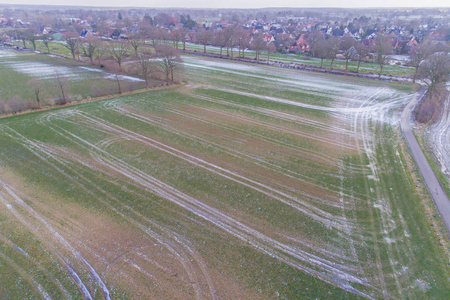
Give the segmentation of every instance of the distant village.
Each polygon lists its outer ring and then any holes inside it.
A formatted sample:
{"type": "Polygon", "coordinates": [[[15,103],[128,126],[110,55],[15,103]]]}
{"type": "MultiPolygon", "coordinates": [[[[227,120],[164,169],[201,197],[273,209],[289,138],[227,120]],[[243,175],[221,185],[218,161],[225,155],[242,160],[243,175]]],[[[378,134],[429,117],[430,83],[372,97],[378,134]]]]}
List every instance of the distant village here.
{"type": "MultiPolygon", "coordinates": [[[[314,52],[314,44],[319,39],[327,39],[335,36],[341,41],[350,40],[363,45],[370,47],[374,44],[377,35],[381,34],[389,39],[392,47],[391,52],[398,55],[409,54],[426,38],[432,41],[433,47],[444,52],[448,47],[450,38],[449,15],[447,10],[418,11],[398,11],[394,17],[387,16],[388,11],[362,11],[363,15],[359,15],[355,12],[343,13],[339,15],[306,11],[292,12],[261,12],[232,11],[226,13],[208,11],[203,17],[201,12],[193,12],[195,17],[184,11],[169,12],[153,10],[148,12],[133,9],[120,11],[88,10],[67,11],[57,10],[32,10],[4,8],[0,16],[0,28],[4,28],[0,37],[3,44],[8,44],[14,39],[40,39],[63,40],[68,37],[74,38],[74,33],[81,38],[96,37],[107,39],[152,39],[184,41],[209,45],[251,48],[257,35],[266,44],[263,50],[302,54],[314,52]],[[234,33],[240,36],[233,36],[233,32],[227,36],[223,34],[228,28],[233,28],[234,33]]],[[[349,49],[341,49],[336,58],[343,58],[342,52],[349,49]]]]}

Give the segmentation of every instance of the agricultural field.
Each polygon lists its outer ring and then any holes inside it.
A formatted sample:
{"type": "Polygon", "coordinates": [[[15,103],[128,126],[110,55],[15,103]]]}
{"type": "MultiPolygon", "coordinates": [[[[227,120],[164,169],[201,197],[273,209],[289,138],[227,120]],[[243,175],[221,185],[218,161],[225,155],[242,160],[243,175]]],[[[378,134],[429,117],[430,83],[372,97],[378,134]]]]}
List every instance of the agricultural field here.
{"type": "Polygon", "coordinates": [[[97,67],[91,66],[55,56],[38,54],[31,52],[18,52],[0,48],[0,80],[2,84],[0,87],[0,100],[3,107],[6,104],[9,108],[0,112],[17,111],[16,107],[20,107],[28,105],[32,107],[37,105],[35,89],[39,89],[39,97],[41,102],[41,106],[49,105],[62,98],[61,85],[62,85],[68,101],[76,101],[80,98],[95,97],[118,92],[118,78],[122,91],[127,91],[145,87],[144,81],[135,77],[120,75],[116,78],[115,74],[106,71],[97,67]]]}
{"type": "Polygon", "coordinates": [[[450,297],[448,260],[424,212],[434,209],[424,205],[408,165],[409,155],[404,150],[398,127],[398,111],[410,98],[416,87],[409,84],[389,83],[184,55],[186,85],[12,117],[0,119],[0,299],[7,299],[158,299],[285,299],[424,298],[445,299],[450,297]]]}
{"type": "MultiPolygon", "coordinates": [[[[319,67],[321,63],[320,59],[311,57],[304,55],[277,53],[270,53],[270,60],[285,63],[293,63],[319,67]]],[[[396,65],[385,65],[382,74],[389,76],[412,77],[414,73],[414,68],[396,65]]],[[[60,55],[64,55],[67,57],[71,57],[70,51],[64,47],[64,41],[54,41],[49,43],[50,52],[60,55]]],[[[379,65],[369,62],[361,62],[359,72],[373,73],[378,74],[379,70],[379,65]]],[[[186,43],[186,50],[201,52],[201,54],[204,50],[203,45],[191,43],[186,43]]],[[[345,61],[337,59],[333,63],[333,68],[339,70],[345,70],[345,61]]],[[[206,48],[207,53],[220,54],[220,49],[221,48],[209,45],[206,48]]],[[[358,63],[357,61],[349,61],[348,67],[348,71],[355,71],[356,73],[358,63]]],[[[247,49],[244,52],[245,58],[255,59],[255,51],[247,49]]],[[[42,42],[37,41],[37,50],[43,53],[47,53],[47,49],[42,42]]],[[[260,55],[261,62],[267,59],[267,52],[263,51],[260,55]]],[[[329,68],[330,64],[330,59],[324,59],[323,66],[325,68],[329,68]]],[[[238,49],[234,47],[233,52],[234,57],[238,57],[238,49]]],[[[20,46],[23,46],[22,41],[17,41],[13,44],[20,46]]],[[[227,55],[226,48],[222,48],[222,55],[227,55]]],[[[182,43],[178,43],[178,48],[182,50],[183,46],[182,43]]],[[[27,47],[32,48],[31,42],[27,42],[27,47]]],[[[147,45],[151,45],[151,41],[146,41],[147,45]]]]}
{"type": "MultiPolygon", "coordinates": [[[[314,58],[306,55],[275,53],[270,53],[270,60],[285,63],[291,63],[302,64],[310,66],[320,67],[322,61],[318,58],[314,58]]],[[[390,76],[411,77],[414,73],[414,68],[396,65],[385,65],[382,74],[390,76]]],[[[379,65],[369,62],[361,62],[359,72],[372,73],[379,74],[379,65]]],[[[190,43],[186,43],[186,49],[192,51],[203,52],[204,49],[203,45],[190,43]]],[[[333,69],[341,70],[345,70],[345,60],[336,59],[333,63],[333,69]]],[[[206,48],[208,53],[220,54],[220,47],[208,46],[206,48]]],[[[349,60],[348,71],[357,71],[358,62],[349,60]]],[[[254,59],[256,53],[252,50],[246,50],[244,53],[244,57],[254,59]]],[[[323,68],[329,68],[331,63],[330,59],[324,59],[323,64],[323,68]]],[[[261,52],[260,57],[261,61],[267,60],[267,52],[261,52]]],[[[236,47],[233,51],[233,56],[238,57],[238,50],[236,47]]],[[[226,50],[224,47],[221,55],[227,55],[226,50]]],[[[182,49],[182,46],[178,47],[182,49]]]]}
{"type": "Polygon", "coordinates": [[[447,101],[444,101],[440,118],[436,122],[426,129],[422,135],[422,146],[426,151],[430,165],[432,166],[437,177],[449,197],[450,197],[450,150],[448,146],[450,139],[450,85],[448,82],[446,86],[447,92],[447,101]]]}

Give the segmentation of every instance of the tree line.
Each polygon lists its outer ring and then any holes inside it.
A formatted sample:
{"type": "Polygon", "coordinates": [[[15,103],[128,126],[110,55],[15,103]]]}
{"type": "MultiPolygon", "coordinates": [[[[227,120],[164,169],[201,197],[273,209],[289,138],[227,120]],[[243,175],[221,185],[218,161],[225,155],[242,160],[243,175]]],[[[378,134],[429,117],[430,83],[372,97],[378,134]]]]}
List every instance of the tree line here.
{"type": "Polygon", "coordinates": [[[105,41],[94,37],[82,38],[69,35],[65,37],[65,46],[70,52],[73,60],[79,60],[80,54],[89,59],[90,64],[106,68],[115,74],[126,73],[141,76],[145,81],[146,88],[149,88],[149,82],[151,78],[162,78],[167,85],[179,81],[180,73],[182,69],[182,61],[180,57],[179,52],[176,48],[166,43],[158,43],[151,46],[145,44],[135,39],[123,40],[105,41]],[[123,64],[126,63],[126,68],[123,64]]]}
{"type": "MultiPolygon", "coordinates": [[[[74,60],[79,59],[80,55],[89,58],[90,63],[105,66],[114,72],[130,72],[140,76],[145,80],[147,88],[151,77],[162,77],[168,85],[175,81],[177,72],[181,69],[181,60],[178,50],[186,50],[186,43],[189,41],[203,46],[203,52],[207,53],[208,46],[214,46],[220,49],[220,56],[225,56],[232,59],[245,57],[245,51],[253,50],[257,62],[261,60],[261,55],[264,51],[269,62],[271,53],[288,50],[295,42],[291,34],[284,33],[278,34],[275,39],[261,31],[249,30],[236,24],[222,28],[207,28],[198,24],[193,24],[193,31],[186,27],[177,28],[171,25],[167,28],[152,25],[150,21],[144,18],[139,25],[138,29],[127,33],[122,39],[119,35],[115,41],[106,41],[96,37],[90,37],[80,38],[78,33],[70,32],[65,35],[65,46],[70,52],[74,60]],[[123,61],[133,62],[124,70],[123,61]]],[[[350,37],[330,36],[319,30],[315,30],[304,36],[308,44],[308,55],[320,59],[320,68],[324,67],[324,59],[329,60],[329,68],[333,69],[333,64],[338,54],[345,62],[345,70],[347,74],[349,61],[357,61],[356,73],[360,71],[360,63],[369,59],[379,66],[378,76],[381,77],[384,68],[394,51],[393,41],[389,36],[379,33],[372,40],[358,41],[350,37]]],[[[449,71],[449,60],[447,52],[437,49],[430,38],[425,38],[411,49],[409,63],[414,69],[413,82],[420,79],[429,86],[429,93],[431,98],[437,88],[443,84],[448,77],[449,71]]],[[[15,38],[24,42],[29,41],[36,50],[36,41],[40,39],[49,53],[50,36],[46,35],[38,36],[29,29],[15,32],[15,38]]]]}

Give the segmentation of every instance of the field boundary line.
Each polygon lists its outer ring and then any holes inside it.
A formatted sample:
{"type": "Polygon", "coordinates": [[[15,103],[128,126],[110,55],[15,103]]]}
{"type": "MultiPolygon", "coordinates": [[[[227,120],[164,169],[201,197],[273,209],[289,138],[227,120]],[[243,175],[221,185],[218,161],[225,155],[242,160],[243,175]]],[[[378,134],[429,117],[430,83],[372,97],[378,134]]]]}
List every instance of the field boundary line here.
{"type": "Polygon", "coordinates": [[[75,101],[60,105],[51,105],[51,106],[17,112],[6,114],[0,114],[0,119],[13,117],[16,116],[35,113],[39,112],[52,110],[59,109],[67,107],[79,105],[87,103],[116,98],[153,91],[155,91],[184,86],[187,84],[185,83],[178,84],[174,84],[167,86],[163,86],[146,89],[142,89],[126,92],[119,94],[112,94],[104,96],[96,97],[92,97],[94,98],[89,97],[80,101],[75,101]]]}

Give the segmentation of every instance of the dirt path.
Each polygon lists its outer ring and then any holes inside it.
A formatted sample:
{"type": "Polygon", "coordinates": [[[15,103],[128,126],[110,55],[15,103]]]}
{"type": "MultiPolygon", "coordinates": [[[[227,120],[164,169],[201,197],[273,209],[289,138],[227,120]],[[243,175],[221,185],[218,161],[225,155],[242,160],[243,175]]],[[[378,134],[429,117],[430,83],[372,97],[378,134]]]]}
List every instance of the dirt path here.
{"type": "Polygon", "coordinates": [[[426,87],[421,87],[404,109],[401,116],[401,129],[413,156],[429,190],[430,193],[444,221],[448,231],[450,232],[450,201],[441,186],[420,147],[413,133],[411,126],[411,114],[414,108],[426,92],[426,87]]]}

